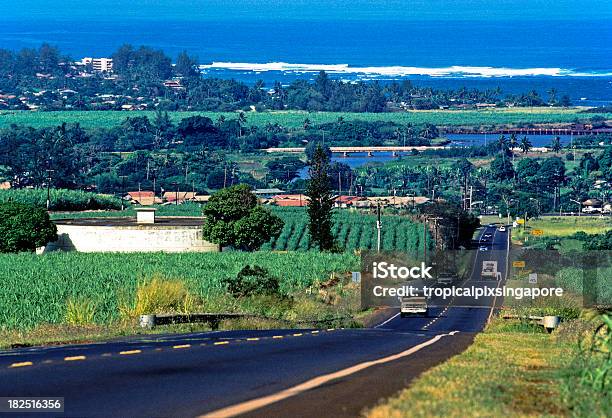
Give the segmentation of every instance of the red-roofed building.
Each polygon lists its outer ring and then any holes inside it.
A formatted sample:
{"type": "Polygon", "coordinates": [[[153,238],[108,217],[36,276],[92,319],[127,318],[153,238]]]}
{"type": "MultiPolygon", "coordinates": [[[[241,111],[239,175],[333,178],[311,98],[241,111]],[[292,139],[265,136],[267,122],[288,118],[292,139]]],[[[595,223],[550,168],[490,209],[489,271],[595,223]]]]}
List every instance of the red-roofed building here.
{"type": "Polygon", "coordinates": [[[356,196],[350,196],[342,195],[335,198],[335,202],[334,203],[335,207],[344,208],[354,207],[355,202],[363,201],[368,200],[364,197],[356,196]]]}
{"type": "Polygon", "coordinates": [[[293,194],[289,195],[276,195],[271,198],[273,204],[283,207],[302,207],[307,206],[308,202],[308,197],[302,194],[293,194]]]}
{"type": "Polygon", "coordinates": [[[139,204],[145,206],[152,205],[156,203],[162,203],[161,199],[156,197],[153,191],[132,191],[127,194],[126,198],[132,201],[132,203],[139,204]]]}

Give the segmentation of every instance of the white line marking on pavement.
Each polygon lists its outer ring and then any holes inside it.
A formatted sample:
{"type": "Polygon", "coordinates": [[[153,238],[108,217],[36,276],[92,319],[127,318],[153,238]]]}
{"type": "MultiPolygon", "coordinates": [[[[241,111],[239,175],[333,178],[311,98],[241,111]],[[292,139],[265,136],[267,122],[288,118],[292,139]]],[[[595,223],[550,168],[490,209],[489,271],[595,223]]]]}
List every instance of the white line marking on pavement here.
{"type": "Polygon", "coordinates": [[[381,323],[375,326],[374,328],[378,328],[381,327],[386,324],[400,315],[400,313],[398,313],[381,323]]]}
{"type": "Polygon", "coordinates": [[[321,386],[333,380],[348,376],[373,366],[382,364],[397,360],[401,358],[409,356],[422,349],[437,342],[443,337],[454,335],[460,331],[453,331],[446,334],[440,334],[431,339],[402,352],[389,356],[375,360],[365,362],[331,373],[313,378],[307,381],[274,394],[254,399],[233,405],[202,415],[198,418],[219,418],[232,417],[250,412],[269,405],[300,394],[304,392],[321,386]]]}

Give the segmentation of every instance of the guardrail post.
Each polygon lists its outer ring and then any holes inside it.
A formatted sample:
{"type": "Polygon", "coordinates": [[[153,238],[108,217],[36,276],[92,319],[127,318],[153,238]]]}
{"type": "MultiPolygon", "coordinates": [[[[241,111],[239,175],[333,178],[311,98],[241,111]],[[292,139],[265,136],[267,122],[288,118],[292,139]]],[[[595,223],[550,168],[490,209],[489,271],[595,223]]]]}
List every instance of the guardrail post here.
{"type": "Polygon", "coordinates": [[[141,328],[145,328],[150,329],[154,327],[155,325],[155,315],[140,315],[139,322],[141,328]]]}

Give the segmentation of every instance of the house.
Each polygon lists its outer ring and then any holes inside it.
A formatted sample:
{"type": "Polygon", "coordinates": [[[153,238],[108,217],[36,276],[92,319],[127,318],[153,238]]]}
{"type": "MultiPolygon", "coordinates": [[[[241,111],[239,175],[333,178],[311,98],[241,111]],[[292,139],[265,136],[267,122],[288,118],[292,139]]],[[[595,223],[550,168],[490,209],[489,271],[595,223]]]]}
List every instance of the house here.
{"type": "Polygon", "coordinates": [[[588,199],[581,203],[583,207],[582,212],[585,213],[601,213],[603,209],[602,206],[603,202],[601,200],[592,198],[594,199],[588,199]]]}
{"type": "Polygon", "coordinates": [[[144,206],[147,206],[155,204],[161,204],[162,202],[161,198],[156,197],[154,191],[132,191],[127,193],[126,199],[130,200],[132,203],[137,204],[144,206]]]}
{"type": "Polygon", "coordinates": [[[11,183],[8,181],[3,181],[5,182],[0,182],[0,190],[6,190],[11,189],[11,183]]]}
{"type": "Polygon", "coordinates": [[[308,197],[302,194],[293,194],[289,195],[278,195],[271,197],[272,204],[282,207],[303,207],[307,206],[308,202],[308,197]]]}
{"type": "Polygon", "coordinates": [[[356,196],[352,196],[340,195],[342,196],[337,196],[334,201],[334,206],[338,208],[348,208],[353,207],[356,202],[364,201],[368,200],[364,197],[356,196]]]}
{"type": "Polygon", "coordinates": [[[383,207],[410,207],[418,205],[421,205],[430,201],[430,199],[426,197],[418,196],[414,197],[410,196],[380,196],[376,197],[367,197],[367,203],[358,202],[354,207],[371,208],[380,205],[383,207]]]}
{"type": "Polygon", "coordinates": [[[196,196],[196,192],[171,191],[167,191],[163,193],[163,198],[164,202],[177,203],[177,197],[178,199],[178,204],[182,203],[186,201],[194,201],[196,196]]]}
{"type": "Polygon", "coordinates": [[[193,200],[198,203],[204,204],[208,202],[211,196],[209,195],[197,195],[197,193],[193,200]]]}
{"type": "Polygon", "coordinates": [[[284,194],[286,192],[282,190],[277,188],[269,188],[267,189],[255,189],[253,192],[256,196],[262,199],[269,199],[276,195],[284,194]]]}
{"type": "Polygon", "coordinates": [[[176,90],[181,90],[185,88],[180,82],[180,80],[167,80],[163,82],[163,85],[167,88],[168,88],[176,90]]]}

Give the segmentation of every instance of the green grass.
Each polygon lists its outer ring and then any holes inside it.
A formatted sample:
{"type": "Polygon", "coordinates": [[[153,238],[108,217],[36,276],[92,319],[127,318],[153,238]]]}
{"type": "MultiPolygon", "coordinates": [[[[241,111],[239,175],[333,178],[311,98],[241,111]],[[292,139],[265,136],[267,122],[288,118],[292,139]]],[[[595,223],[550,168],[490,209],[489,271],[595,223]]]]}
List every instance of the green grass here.
{"type": "Polygon", "coordinates": [[[566,416],[569,411],[563,402],[559,382],[565,369],[570,366],[573,346],[569,343],[557,341],[555,337],[532,328],[509,330],[504,323],[476,336],[474,343],[463,353],[428,371],[408,388],[367,413],[368,418],[435,417],[487,417],[566,416]]]}
{"type": "Polygon", "coordinates": [[[535,229],[540,229],[544,231],[544,236],[549,237],[565,237],[570,236],[581,230],[588,234],[601,234],[612,228],[612,221],[609,217],[574,216],[552,217],[547,216],[528,221],[525,233],[522,227],[515,230],[515,237],[522,237],[529,234],[535,229]]]}
{"type": "MultiPolygon", "coordinates": [[[[579,119],[586,119],[592,115],[579,114],[580,108],[549,108],[509,108],[489,110],[463,110],[459,111],[445,110],[428,110],[397,113],[363,113],[286,111],[270,112],[247,112],[246,116],[249,125],[263,126],[269,122],[292,128],[301,128],[305,118],[309,118],[313,124],[317,124],[335,121],[340,117],[349,120],[359,119],[370,121],[376,120],[418,124],[429,123],[446,126],[544,123],[567,123],[579,119]]],[[[155,113],[151,111],[132,112],[112,111],[60,111],[50,112],[4,111],[0,113],[0,128],[14,123],[40,127],[59,125],[63,122],[72,123],[79,123],[84,127],[107,127],[120,124],[126,117],[146,115],[152,118],[155,113]]],[[[171,119],[176,122],[183,118],[195,115],[203,115],[216,120],[219,115],[223,115],[227,118],[235,118],[238,114],[234,112],[169,112],[171,119]]],[[[612,114],[601,114],[602,116],[612,120],[612,114]]]]}
{"type": "Polygon", "coordinates": [[[96,324],[108,324],[119,319],[119,301],[123,298],[133,300],[138,282],[143,279],[159,276],[184,282],[187,289],[196,297],[209,300],[224,294],[225,290],[220,283],[221,279],[234,276],[246,265],[258,265],[264,267],[273,275],[279,278],[281,288],[288,292],[305,288],[314,282],[327,280],[331,272],[348,272],[359,268],[358,258],[350,254],[329,254],[313,252],[296,252],[283,254],[267,252],[243,253],[239,252],[166,254],[162,253],[52,253],[41,256],[26,253],[0,255],[0,275],[2,282],[0,297],[0,330],[31,329],[42,324],[64,324],[67,308],[67,302],[72,299],[91,301],[95,307],[93,319],[96,324]]]}

